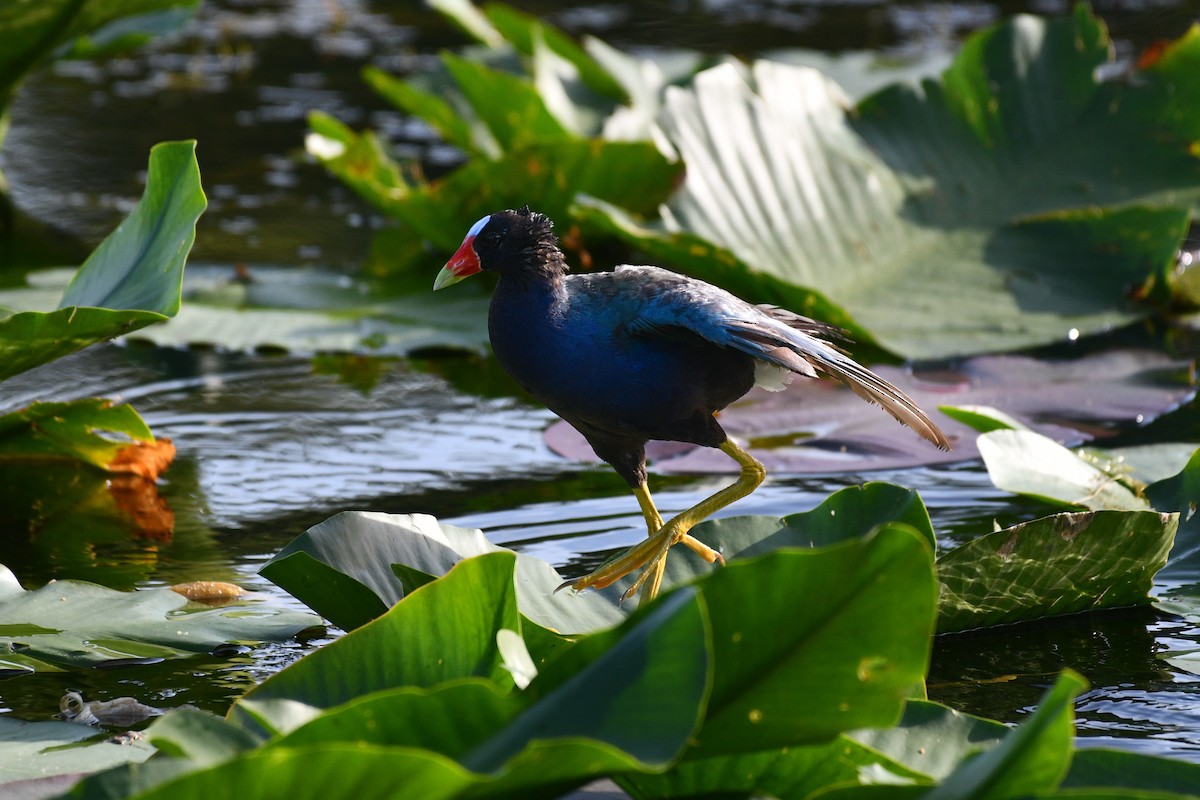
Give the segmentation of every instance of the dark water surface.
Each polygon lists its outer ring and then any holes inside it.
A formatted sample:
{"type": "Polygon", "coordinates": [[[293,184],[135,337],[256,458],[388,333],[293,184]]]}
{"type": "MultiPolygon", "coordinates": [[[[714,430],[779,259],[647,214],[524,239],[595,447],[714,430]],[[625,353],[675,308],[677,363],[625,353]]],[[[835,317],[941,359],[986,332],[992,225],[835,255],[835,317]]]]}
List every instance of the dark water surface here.
{"type": "MultiPolygon", "coordinates": [[[[495,540],[579,573],[644,535],[636,503],[612,471],[556,457],[541,438],[553,415],[525,401],[489,361],[465,356],[382,362],[103,345],[0,385],[0,410],[34,400],[108,396],[133,403],[158,435],[173,438],[179,455],[159,487],[176,520],[169,538],[143,536],[118,522],[44,518],[13,506],[0,534],[0,557],[28,588],[71,576],[126,589],[195,580],[232,580],[279,605],[300,606],[255,573],[263,562],[304,529],[343,509],[431,513],[450,523],[481,527],[495,540]]],[[[199,227],[194,259],[224,264],[316,265],[350,270],[361,264],[379,219],[352,194],[303,157],[304,114],[315,108],[384,132],[402,154],[422,158],[431,172],[448,168],[456,157],[422,127],[383,105],[357,77],[364,63],[402,73],[423,69],[441,48],[463,44],[455,30],[417,4],[325,0],[207,2],[188,29],[131,56],[101,63],[61,64],[32,76],[13,107],[12,128],[0,157],[19,209],[87,248],[109,231],[138,198],[148,148],[160,140],[195,137],[210,208],[199,227]]],[[[1077,705],[1083,740],[1200,759],[1200,679],[1159,659],[1159,651],[1200,648],[1200,631],[1176,619],[1137,609],[939,639],[930,680],[931,697],[1005,722],[1021,720],[1062,667],[1074,667],[1094,683],[1077,705]]],[[[823,3],[710,1],[631,4],[515,3],[574,32],[592,33],[628,49],[673,46],[750,55],[774,48],[871,49],[906,57],[945,56],[967,31],[1014,11],[1060,12],[1067,3],[823,3]]],[[[82,690],[89,700],[129,695],[158,707],[191,703],[220,713],[245,689],[321,642],[322,638],[121,670],[51,673],[0,682],[0,712],[24,719],[49,719],[66,689],[82,690]]],[[[941,537],[959,539],[1047,512],[1042,506],[997,491],[977,462],[885,473],[777,476],[730,512],[784,515],[810,508],[832,491],[868,480],[888,480],[920,490],[941,537]]],[[[1177,37],[1200,13],[1200,3],[1097,3],[1126,57],[1157,37],[1177,37]]],[[[723,476],[654,478],[657,501],[665,514],[685,508],[729,480],[723,476]]],[[[1197,430],[1195,410],[1184,409],[1179,424],[1197,430]]],[[[23,495],[12,474],[8,496],[23,495]]]]}

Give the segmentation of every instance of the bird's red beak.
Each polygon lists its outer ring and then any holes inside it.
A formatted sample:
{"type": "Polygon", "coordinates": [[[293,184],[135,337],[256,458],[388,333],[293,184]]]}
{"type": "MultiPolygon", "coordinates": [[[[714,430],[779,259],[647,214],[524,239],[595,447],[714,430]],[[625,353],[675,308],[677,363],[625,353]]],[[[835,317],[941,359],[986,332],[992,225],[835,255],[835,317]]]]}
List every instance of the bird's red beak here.
{"type": "Polygon", "coordinates": [[[467,277],[480,271],[481,267],[478,257],[474,249],[475,235],[468,235],[457,250],[436,277],[433,287],[435,291],[458,282],[467,277]]]}

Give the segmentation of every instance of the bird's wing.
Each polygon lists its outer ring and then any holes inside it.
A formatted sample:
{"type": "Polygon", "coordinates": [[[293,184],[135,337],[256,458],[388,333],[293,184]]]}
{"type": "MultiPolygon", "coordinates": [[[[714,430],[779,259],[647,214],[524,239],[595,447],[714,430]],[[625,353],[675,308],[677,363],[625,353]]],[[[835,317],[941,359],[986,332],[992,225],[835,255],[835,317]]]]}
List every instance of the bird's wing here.
{"type": "Polygon", "coordinates": [[[906,394],[855,361],[839,348],[823,338],[845,338],[839,329],[774,306],[755,306],[709,284],[653,267],[621,267],[616,274],[645,300],[636,306],[637,312],[626,324],[631,335],[670,335],[682,329],[721,346],[734,348],[763,361],[808,377],[822,373],[844,383],[862,398],[881,406],[899,421],[942,449],[949,450],[951,445],[945,435],[906,394]]]}

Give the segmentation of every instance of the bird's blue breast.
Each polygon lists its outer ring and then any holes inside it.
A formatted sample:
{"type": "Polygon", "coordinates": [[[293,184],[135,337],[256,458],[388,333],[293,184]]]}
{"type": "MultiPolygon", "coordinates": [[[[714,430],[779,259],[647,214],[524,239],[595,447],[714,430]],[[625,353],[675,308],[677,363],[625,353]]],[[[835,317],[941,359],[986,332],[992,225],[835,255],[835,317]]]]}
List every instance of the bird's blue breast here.
{"type": "Polygon", "coordinates": [[[702,377],[710,366],[712,351],[720,349],[699,339],[636,335],[629,324],[638,314],[643,298],[588,292],[570,292],[539,286],[505,286],[502,280],[494,295],[488,321],[493,349],[501,365],[532,395],[565,418],[614,433],[643,433],[652,438],[666,438],[674,428],[711,410],[702,377]]]}

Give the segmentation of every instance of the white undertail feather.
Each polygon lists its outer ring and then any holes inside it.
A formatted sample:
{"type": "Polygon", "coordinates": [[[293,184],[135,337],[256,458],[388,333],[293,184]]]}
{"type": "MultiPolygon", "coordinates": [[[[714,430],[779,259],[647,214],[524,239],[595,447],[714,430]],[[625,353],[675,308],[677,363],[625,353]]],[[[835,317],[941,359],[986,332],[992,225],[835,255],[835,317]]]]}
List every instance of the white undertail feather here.
{"type": "Polygon", "coordinates": [[[755,360],[755,386],[770,392],[779,392],[785,390],[793,380],[795,373],[786,368],[760,360],[755,360]]]}

